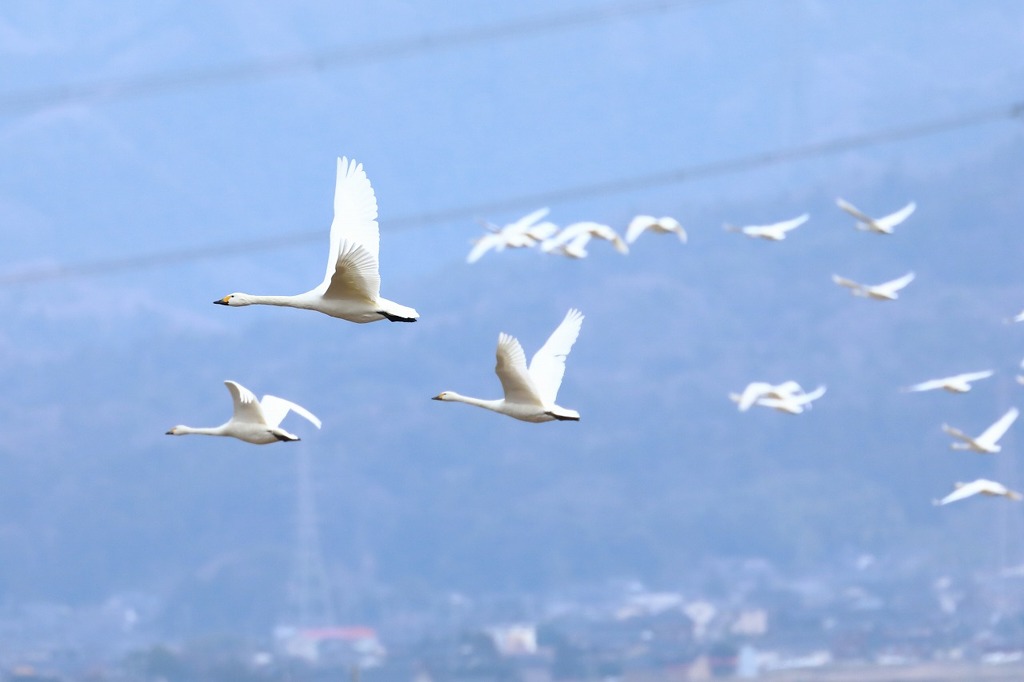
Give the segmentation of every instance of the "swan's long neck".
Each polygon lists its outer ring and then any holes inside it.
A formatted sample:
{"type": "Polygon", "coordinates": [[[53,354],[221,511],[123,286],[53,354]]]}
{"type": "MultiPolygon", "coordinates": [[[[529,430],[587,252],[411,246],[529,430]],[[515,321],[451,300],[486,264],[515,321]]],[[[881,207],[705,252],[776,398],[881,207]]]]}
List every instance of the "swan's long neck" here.
{"type": "Polygon", "coordinates": [[[302,295],[247,295],[248,302],[251,304],[258,304],[279,306],[305,308],[309,307],[302,295]]]}
{"type": "Polygon", "coordinates": [[[190,434],[201,435],[222,436],[224,435],[225,425],[221,425],[216,427],[199,427],[179,426],[175,428],[176,435],[185,435],[190,434]]]}
{"type": "Polygon", "coordinates": [[[487,400],[462,395],[451,391],[446,392],[445,400],[460,402],[484,408],[489,410],[501,412],[505,402],[503,399],[487,400]]]}

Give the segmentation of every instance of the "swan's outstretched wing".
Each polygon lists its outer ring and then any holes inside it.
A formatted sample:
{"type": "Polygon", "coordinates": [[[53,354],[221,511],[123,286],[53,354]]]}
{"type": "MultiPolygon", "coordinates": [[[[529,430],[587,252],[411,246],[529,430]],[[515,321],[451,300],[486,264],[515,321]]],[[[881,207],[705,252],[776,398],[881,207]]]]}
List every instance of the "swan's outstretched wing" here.
{"type": "Polygon", "coordinates": [[[343,241],[355,245],[361,246],[375,261],[379,261],[379,227],[377,222],[378,208],[374,192],[361,164],[343,157],[337,159],[337,171],[334,201],[334,215],[330,232],[330,248],[325,277],[322,288],[326,290],[335,274],[343,241]]]}
{"type": "Polygon", "coordinates": [[[809,213],[805,213],[800,216],[789,220],[783,221],[767,226],[769,228],[773,231],[786,232],[790,231],[804,224],[809,218],[809,213]]]}
{"type": "Polygon", "coordinates": [[[545,217],[550,212],[550,208],[544,207],[524,216],[517,220],[506,225],[502,230],[511,233],[523,233],[534,227],[538,220],[545,217]]]}
{"type": "Polygon", "coordinates": [[[975,440],[980,443],[991,445],[995,445],[1006,432],[1018,417],[1020,411],[1014,407],[1008,410],[1003,416],[989,427],[980,435],[975,440]]]}
{"type": "Polygon", "coordinates": [[[915,276],[915,272],[909,272],[902,277],[871,287],[877,291],[891,294],[901,290],[914,280],[915,276]]]}
{"type": "Polygon", "coordinates": [[[233,421],[261,424],[267,423],[259,402],[256,397],[250,390],[231,380],[226,380],[224,383],[233,399],[233,421]]]}
{"type": "Polygon", "coordinates": [[[627,243],[631,244],[647,229],[656,222],[656,218],[648,215],[638,215],[632,219],[627,228],[625,239],[627,243]]]}
{"type": "Polygon", "coordinates": [[[880,229],[884,231],[890,230],[904,221],[916,210],[916,203],[912,201],[904,207],[890,214],[874,220],[875,225],[880,229]]]}
{"type": "Polygon", "coordinates": [[[293,411],[309,421],[319,429],[321,426],[321,420],[304,408],[290,401],[271,395],[265,395],[260,403],[266,422],[269,426],[275,427],[279,426],[289,411],[293,411]]]}
{"type": "Polygon", "coordinates": [[[571,241],[581,234],[589,233],[586,223],[575,223],[564,228],[555,235],[544,240],[541,245],[541,250],[547,253],[571,241]]]}
{"type": "Polygon", "coordinates": [[[766,382],[750,382],[745,388],[737,401],[738,405],[738,410],[744,412],[748,410],[756,401],[767,393],[773,389],[772,385],[766,382]]]}
{"type": "Polygon", "coordinates": [[[985,370],[981,371],[961,374],[951,378],[951,380],[970,382],[976,381],[990,377],[994,374],[994,370],[985,370]]]}
{"type": "Polygon", "coordinates": [[[544,406],[542,401],[527,368],[525,354],[517,339],[505,333],[500,333],[496,355],[497,361],[495,371],[502,385],[506,402],[513,403],[544,406]]]}
{"type": "Polygon", "coordinates": [[[841,198],[836,198],[836,205],[841,209],[858,220],[867,223],[873,222],[873,219],[862,212],[848,202],[841,198]]]}
{"type": "Polygon", "coordinates": [[[903,390],[907,392],[916,392],[944,388],[948,379],[935,379],[918,383],[907,387],[903,390]]]}
{"type": "Polygon", "coordinates": [[[545,405],[553,405],[564,376],[566,358],[578,337],[584,317],[582,313],[575,309],[570,309],[564,319],[540,349],[534,354],[529,367],[529,373],[541,399],[545,405]]]}
{"type": "Polygon", "coordinates": [[[467,257],[467,263],[473,263],[480,259],[485,253],[493,249],[500,250],[504,248],[505,242],[505,237],[499,233],[494,233],[485,235],[476,240],[474,247],[471,250],[467,257]]]}
{"type": "Polygon", "coordinates": [[[940,500],[935,504],[943,505],[970,497],[978,494],[988,487],[986,484],[993,483],[984,479],[980,479],[967,483],[955,483],[955,490],[940,500]]]}
{"type": "Polygon", "coordinates": [[[372,304],[376,303],[380,289],[380,278],[377,260],[369,251],[360,245],[343,239],[333,275],[330,279],[327,287],[319,292],[326,298],[362,301],[372,304]]]}

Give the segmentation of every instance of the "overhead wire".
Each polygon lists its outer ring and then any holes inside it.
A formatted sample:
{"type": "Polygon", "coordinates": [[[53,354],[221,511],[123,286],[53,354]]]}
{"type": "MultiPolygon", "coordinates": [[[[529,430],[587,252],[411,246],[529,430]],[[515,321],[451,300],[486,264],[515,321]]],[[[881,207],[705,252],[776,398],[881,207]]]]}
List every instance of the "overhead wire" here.
{"type": "MultiPolygon", "coordinates": [[[[745,155],[648,174],[599,182],[404,216],[381,222],[389,230],[416,228],[447,221],[469,219],[489,213],[561,203],[598,196],[605,196],[751,170],[764,167],[945,133],[994,122],[1019,118],[1024,114],[1024,100],[1005,105],[903,127],[896,127],[775,150],[745,155]]],[[[9,273],[0,275],[0,287],[150,267],[294,246],[326,238],[323,230],[297,232],[276,237],[195,247],[170,252],[166,251],[9,273]]]]}
{"type": "Polygon", "coordinates": [[[308,71],[316,71],[377,62],[433,51],[450,50],[475,44],[481,44],[582,27],[615,19],[733,1],[729,0],[641,0],[633,2],[606,4],[485,25],[461,28],[361,45],[332,48],[259,60],[249,60],[221,66],[108,79],[0,94],[0,113],[18,113],[46,107],[98,100],[103,101],[143,96],[162,92],[276,77],[308,71]]]}

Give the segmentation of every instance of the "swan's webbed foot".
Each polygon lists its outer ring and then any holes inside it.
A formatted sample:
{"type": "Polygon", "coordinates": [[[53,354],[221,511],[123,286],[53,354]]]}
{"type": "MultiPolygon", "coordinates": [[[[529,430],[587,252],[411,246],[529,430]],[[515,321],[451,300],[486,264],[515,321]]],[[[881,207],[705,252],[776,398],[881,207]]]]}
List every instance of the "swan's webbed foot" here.
{"type": "Polygon", "coordinates": [[[416,322],[418,318],[412,318],[404,317],[388,313],[384,311],[376,311],[381,315],[387,319],[392,322],[416,322]]]}

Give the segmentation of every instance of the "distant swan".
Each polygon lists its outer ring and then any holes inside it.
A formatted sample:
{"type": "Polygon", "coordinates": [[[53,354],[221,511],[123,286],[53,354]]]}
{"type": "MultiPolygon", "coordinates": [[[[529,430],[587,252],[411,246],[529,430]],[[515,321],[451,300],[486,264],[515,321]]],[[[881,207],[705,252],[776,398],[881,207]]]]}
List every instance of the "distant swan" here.
{"type": "Polygon", "coordinates": [[[392,321],[413,322],[420,316],[414,309],[396,303],[380,296],[379,251],[379,233],[377,203],[372,187],[361,165],[342,157],[338,159],[334,206],[334,216],[330,232],[330,248],[325,278],[319,286],[302,294],[286,296],[261,296],[242,293],[229,294],[213,303],[228,306],[245,306],[255,304],[283,306],[313,310],[335,317],[358,323],[364,323],[387,319],[392,321]]]}
{"type": "Polygon", "coordinates": [[[942,430],[960,441],[951,444],[951,449],[962,450],[971,450],[979,453],[988,454],[997,453],[1002,449],[998,442],[1018,417],[1019,413],[1018,408],[1012,407],[1002,417],[990,426],[980,435],[976,437],[971,437],[959,429],[943,424],[942,430]]]}
{"type": "Polygon", "coordinates": [[[977,479],[969,483],[958,482],[954,484],[955,490],[944,498],[933,502],[937,505],[944,505],[979,494],[991,496],[1002,496],[1012,500],[1020,501],[1023,496],[1019,492],[1008,489],[1003,484],[987,479],[977,479]]]}
{"type": "Polygon", "coordinates": [[[492,250],[501,251],[507,248],[529,248],[552,236],[558,229],[556,225],[548,221],[536,222],[548,214],[550,209],[545,207],[537,210],[513,222],[501,227],[485,221],[484,226],[491,232],[474,240],[474,245],[467,257],[467,263],[473,263],[480,259],[487,252],[492,250]]]}
{"type": "Polygon", "coordinates": [[[856,296],[878,300],[897,300],[898,292],[907,286],[915,277],[914,272],[910,272],[899,278],[876,285],[865,285],[837,275],[832,276],[833,281],[839,285],[851,289],[851,293],[856,296]]]}
{"type": "Polygon", "coordinates": [[[588,221],[584,221],[571,224],[563,228],[558,234],[543,241],[540,246],[541,250],[546,253],[557,253],[575,258],[584,258],[587,254],[585,247],[592,237],[609,241],[619,253],[628,254],[629,249],[625,241],[609,225],[588,221]]]}
{"type": "Polygon", "coordinates": [[[185,435],[192,434],[233,437],[254,444],[267,444],[279,441],[299,441],[299,437],[279,427],[285,416],[292,410],[312,423],[319,429],[322,423],[317,417],[304,408],[287,400],[270,395],[265,395],[262,401],[258,401],[252,392],[236,382],[228,380],[224,382],[233,400],[233,414],[230,420],[218,427],[191,427],[183,425],[176,426],[167,431],[166,435],[185,435]]]}
{"type": "Polygon", "coordinates": [[[504,333],[500,333],[496,355],[497,359],[495,371],[503,387],[504,399],[486,400],[464,396],[452,391],[444,391],[432,399],[436,400],[461,402],[485,408],[524,421],[537,423],[558,420],[579,421],[579,412],[558,406],[555,402],[565,371],[565,361],[579,334],[584,316],[577,309],[570,309],[564,319],[540,349],[534,355],[528,368],[523,348],[516,338],[504,333]]]}
{"type": "Polygon", "coordinates": [[[657,218],[649,215],[639,215],[632,219],[627,228],[625,240],[631,245],[643,232],[648,230],[652,232],[665,234],[672,233],[677,234],[680,240],[685,243],[687,239],[687,233],[678,221],[670,217],[657,218]]]}
{"type": "Polygon", "coordinates": [[[740,227],[736,227],[728,224],[723,227],[727,231],[741,233],[753,238],[759,238],[771,241],[780,241],[786,238],[787,233],[805,223],[809,218],[809,214],[805,213],[792,219],[767,225],[755,225],[740,227]]]}
{"type": "Polygon", "coordinates": [[[971,382],[990,377],[995,373],[991,370],[987,370],[977,372],[967,373],[921,382],[910,386],[904,389],[904,391],[913,392],[942,389],[955,393],[965,393],[970,391],[972,387],[971,382]]]}
{"type": "Polygon", "coordinates": [[[871,218],[843,199],[837,198],[836,203],[838,207],[850,215],[857,219],[856,229],[882,234],[893,234],[893,228],[905,221],[916,210],[916,203],[912,201],[902,208],[890,214],[880,218],[871,218]]]}

